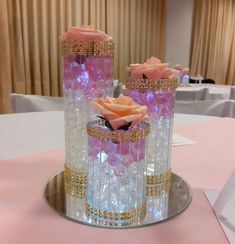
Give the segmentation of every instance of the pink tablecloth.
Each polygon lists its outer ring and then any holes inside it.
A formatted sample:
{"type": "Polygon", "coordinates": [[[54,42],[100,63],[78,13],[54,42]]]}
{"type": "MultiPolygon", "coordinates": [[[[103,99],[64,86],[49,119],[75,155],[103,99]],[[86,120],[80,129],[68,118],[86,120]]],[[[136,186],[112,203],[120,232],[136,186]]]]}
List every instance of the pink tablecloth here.
{"type": "Polygon", "coordinates": [[[197,142],[195,143],[197,144],[173,147],[172,158],[172,171],[175,172],[189,182],[192,187],[197,187],[203,189],[222,189],[223,186],[235,167],[235,119],[210,117],[212,118],[207,122],[203,122],[192,125],[186,125],[175,128],[175,132],[197,142]]]}
{"type": "MultiPolygon", "coordinates": [[[[83,243],[113,243],[121,244],[130,243],[141,244],[146,243],[150,244],[163,243],[198,244],[217,243],[222,244],[228,242],[206,198],[201,190],[194,188],[193,193],[193,199],[192,203],[186,211],[180,215],[166,222],[145,228],[125,230],[112,230],[102,229],[81,225],[62,218],[50,209],[43,198],[43,190],[46,182],[50,175],[64,167],[63,152],[57,152],[53,151],[18,159],[0,162],[0,194],[1,198],[0,203],[0,243],[9,244],[22,243],[26,244],[49,243],[55,243],[59,244],[66,243],[72,244],[83,243]]],[[[198,144],[176,147],[173,149],[172,164],[173,171],[184,177],[193,187],[206,188],[222,188],[234,166],[235,152],[233,149],[235,144],[235,138],[231,136],[235,134],[235,120],[229,119],[213,119],[208,122],[195,125],[186,125],[181,128],[177,128],[176,132],[195,140],[198,144]]]]}

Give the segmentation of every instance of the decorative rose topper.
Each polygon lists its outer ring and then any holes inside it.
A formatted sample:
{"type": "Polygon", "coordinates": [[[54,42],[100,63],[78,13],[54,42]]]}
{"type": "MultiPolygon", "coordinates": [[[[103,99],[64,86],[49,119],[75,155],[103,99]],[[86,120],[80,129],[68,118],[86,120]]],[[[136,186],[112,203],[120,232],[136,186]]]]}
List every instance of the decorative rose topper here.
{"type": "Polygon", "coordinates": [[[189,75],[190,69],[188,68],[182,68],[180,64],[175,64],[174,68],[176,69],[174,70],[177,70],[182,74],[188,73],[189,75]]]}
{"type": "Polygon", "coordinates": [[[131,64],[129,68],[128,66],[128,71],[130,71],[134,76],[135,77],[141,79],[141,78],[153,80],[164,79],[172,79],[178,71],[174,69],[171,69],[167,66],[169,66],[169,63],[162,63],[158,58],[152,57],[148,59],[147,59],[145,63],[143,64],[131,64]]]}
{"type": "Polygon", "coordinates": [[[131,126],[132,127],[136,125],[143,120],[148,119],[147,111],[147,107],[146,106],[142,106],[134,102],[132,98],[131,98],[127,96],[121,95],[117,98],[112,98],[108,97],[105,99],[100,98],[95,101],[92,102],[92,104],[95,108],[101,115],[103,117],[99,117],[106,120],[106,125],[112,129],[115,130],[121,129],[126,130],[131,126]]]}
{"type": "Polygon", "coordinates": [[[91,25],[84,25],[80,27],[72,27],[66,32],[61,36],[61,39],[65,41],[70,41],[79,39],[80,40],[89,40],[104,41],[108,41],[112,40],[112,37],[111,37],[105,33],[99,30],[97,30],[91,25]]]}

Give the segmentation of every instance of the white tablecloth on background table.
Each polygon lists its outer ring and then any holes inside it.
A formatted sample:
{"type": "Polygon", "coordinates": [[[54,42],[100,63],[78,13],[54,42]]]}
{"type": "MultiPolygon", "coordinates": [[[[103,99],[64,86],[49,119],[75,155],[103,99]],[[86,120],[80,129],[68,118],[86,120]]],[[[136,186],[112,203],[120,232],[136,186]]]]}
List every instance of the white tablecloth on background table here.
{"type": "MultiPolygon", "coordinates": [[[[41,112],[23,113],[0,115],[0,160],[7,159],[15,158],[34,153],[39,152],[57,149],[64,149],[64,113],[61,111],[51,111],[49,112],[41,112]]],[[[181,114],[175,114],[175,124],[181,124],[196,123],[200,121],[204,121],[210,119],[210,117],[200,116],[192,116],[181,114]]]]}
{"type": "Polygon", "coordinates": [[[178,101],[185,100],[190,100],[194,101],[197,100],[217,100],[221,99],[223,100],[230,99],[231,92],[232,86],[220,85],[199,84],[190,84],[189,86],[185,87],[178,87],[176,91],[176,100],[180,100],[178,101]]]}

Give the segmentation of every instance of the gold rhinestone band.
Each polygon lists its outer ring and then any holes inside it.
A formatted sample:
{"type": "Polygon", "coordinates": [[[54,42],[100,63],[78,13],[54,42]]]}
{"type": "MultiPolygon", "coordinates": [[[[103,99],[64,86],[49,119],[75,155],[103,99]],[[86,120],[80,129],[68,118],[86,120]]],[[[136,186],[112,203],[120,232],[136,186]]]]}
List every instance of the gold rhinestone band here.
{"type": "Polygon", "coordinates": [[[162,184],[160,183],[170,182],[171,178],[171,172],[170,170],[162,174],[158,175],[147,175],[147,184],[149,185],[162,184]]]}
{"type": "Polygon", "coordinates": [[[71,195],[72,196],[77,197],[82,199],[86,198],[87,194],[87,173],[83,171],[76,171],[70,168],[66,165],[65,164],[64,174],[65,192],[71,195]]]}
{"type": "Polygon", "coordinates": [[[157,80],[141,79],[140,80],[130,79],[131,80],[126,80],[124,84],[125,84],[125,88],[131,90],[138,90],[139,92],[143,92],[143,93],[149,90],[155,91],[159,91],[169,89],[176,89],[178,86],[178,81],[175,79],[161,79],[157,80]]]}
{"type": "Polygon", "coordinates": [[[107,220],[95,218],[92,218],[91,220],[93,224],[108,226],[116,226],[129,227],[133,226],[140,225],[144,224],[144,218],[142,219],[136,219],[129,221],[121,222],[123,223],[117,222],[111,222],[107,220]]]}
{"type": "Polygon", "coordinates": [[[147,196],[150,196],[161,195],[162,193],[169,192],[171,183],[171,172],[170,170],[165,173],[158,175],[147,175],[147,196]]]}
{"type": "Polygon", "coordinates": [[[97,128],[92,128],[96,125],[103,125],[103,121],[101,120],[94,120],[96,121],[89,122],[87,126],[87,134],[90,136],[97,138],[101,140],[109,140],[121,142],[126,141],[135,142],[141,139],[142,139],[146,138],[149,133],[150,127],[149,129],[149,124],[145,122],[141,122],[140,125],[142,125],[142,129],[140,126],[139,130],[135,131],[120,131],[105,131],[101,129],[97,128]]]}
{"type": "Polygon", "coordinates": [[[88,217],[90,217],[96,222],[100,222],[100,221],[104,224],[110,225],[115,223],[115,221],[119,221],[118,225],[123,225],[121,224],[127,225],[131,224],[133,221],[138,222],[145,218],[146,212],[146,201],[140,208],[136,208],[136,209],[124,212],[109,212],[105,211],[92,207],[88,204],[87,205],[87,211],[88,217]],[[122,222],[123,220],[123,224],[122,222]]]}
{"type": "Polygon", "coordinates": [[[164,193],[168,193],[170,189],[171,183],[172,182],[165,182],[164,184],[160,185],[147,185],[147,189],[146,196],[158,196],[163,194],[164,193]]]}
{"type": "Polygon", "coordinates": [[[114,52],[114,43],[111,39],[111,41],[106,41],[86,40],[69,40],[71,41],[66,40],[62,40],[61,42],[61,46],[62,54],[64,55],[71,54],[75,54],[91,56],[113,56],[114,52]]]}

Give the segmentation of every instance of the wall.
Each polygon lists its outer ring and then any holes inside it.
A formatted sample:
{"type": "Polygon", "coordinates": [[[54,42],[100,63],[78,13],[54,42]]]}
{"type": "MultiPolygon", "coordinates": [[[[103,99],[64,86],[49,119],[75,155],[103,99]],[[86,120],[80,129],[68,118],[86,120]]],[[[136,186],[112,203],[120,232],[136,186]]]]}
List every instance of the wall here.
{"type": "Polygon", "coordinates": [[[171,67],[178,63],[182,65],[182,67],[189,67],[190,56],[191,36],[192,25],[193,11],[194,0],[167,0],[167,6],[166,4],[167,9],[166,24],[166,44],[165,61],[170,63],[171,67]]]}

